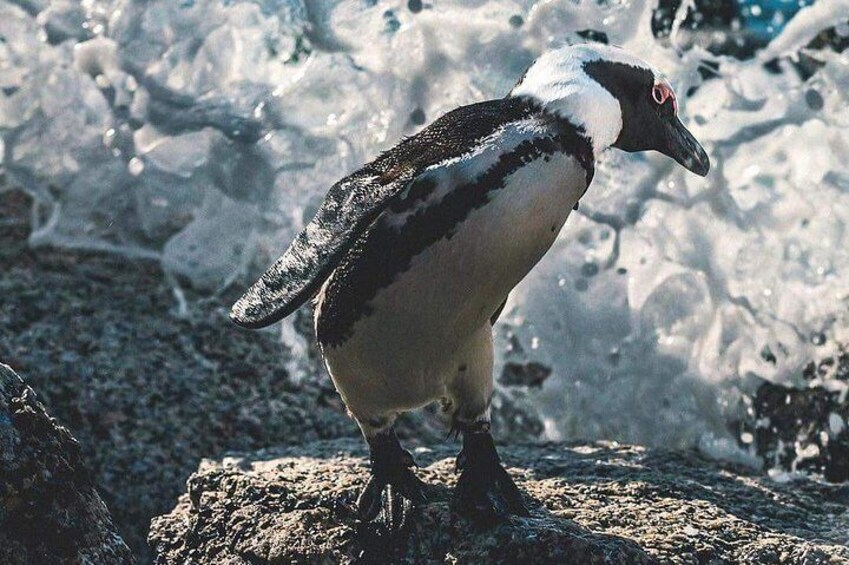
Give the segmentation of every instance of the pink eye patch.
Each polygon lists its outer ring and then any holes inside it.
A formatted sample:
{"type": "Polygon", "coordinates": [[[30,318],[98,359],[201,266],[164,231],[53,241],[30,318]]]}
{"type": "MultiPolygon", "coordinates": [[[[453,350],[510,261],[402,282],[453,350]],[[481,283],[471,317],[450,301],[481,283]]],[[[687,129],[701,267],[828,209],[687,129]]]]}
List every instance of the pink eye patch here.
{"type": "Polygon", "coordinates": [[[659,82],[652,87],[652,95],[653,99],[657,104],[662,106],[668,99],[672,99],[673,110],[677,115],[678,107],[677,102],[673,89],[665,82],[659,82]]]}

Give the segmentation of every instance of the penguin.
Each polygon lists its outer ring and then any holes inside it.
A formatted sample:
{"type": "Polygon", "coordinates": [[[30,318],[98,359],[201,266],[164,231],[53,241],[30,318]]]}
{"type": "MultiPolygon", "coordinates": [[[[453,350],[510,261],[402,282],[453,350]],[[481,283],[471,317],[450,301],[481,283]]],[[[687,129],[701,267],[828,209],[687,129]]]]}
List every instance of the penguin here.
{"type": "Polygon", "coordinates": [[[370,450],[370,476],[356,503],[360,518],[368,523],[400,501],[408,509],[425,501],[426,485],[414,474],[415,459],[401,445],[392,427],[399,414],[440,401],[463,443],[455,464],[460,474],[453,495],[452,509],[478,523],[494,523],[510,515],[529,516],[522,494],[501,463],[490,429],[490,408],[493,392],[493,351],[492,328],[511,291],[543,257],[592,181],[596,156],[611,147],[630,152],[657,150],[692,172],[705,177],[711,164],[705,151],[679,119],[677,98],[668,81],[646,62],[615,46],[583,43],[542,53],[505,97],[456,108],[332,186],[311,222],[297,235],[287,250],[233,306],[230,318],[245,328],[263,328],[290,314],[309,299],[315,297],[315,332],[328,372],[351,417],[357,421],[370,450]]]}

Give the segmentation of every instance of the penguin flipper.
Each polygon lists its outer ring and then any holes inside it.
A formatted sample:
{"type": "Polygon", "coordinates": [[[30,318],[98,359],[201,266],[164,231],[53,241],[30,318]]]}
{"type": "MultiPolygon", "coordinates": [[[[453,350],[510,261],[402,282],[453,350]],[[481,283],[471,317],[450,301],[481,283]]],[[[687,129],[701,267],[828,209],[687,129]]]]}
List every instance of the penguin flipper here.
{"type": "Polygon", "coordinates": [[[295,239],[287,250],[245,293],[232,307],[230,317],[236,324],[246,328],[255,329],[271,325],[290,314],[314,295],[356,239],[391,202],[391,197],[407,184],[402,181],[383,183],[365,168],[334,184],[314,218],[295,239]]]}
{"type": "Polygon", "coordinates": [[[471,151],[477,143],[508,123],[526,118],[538,110],[534,104],[525,99],[506,98],[482,102],[458,108],[441,117],[417,134],[404,140],[361,169],[333,185],[314,218],[295,239],[288,249],[233,306],[229,317],[238,325],[253,329],[269,326],[290,314],[317,292],[356,240],[413,180],[427,168],[458,157],[471,151]]]}

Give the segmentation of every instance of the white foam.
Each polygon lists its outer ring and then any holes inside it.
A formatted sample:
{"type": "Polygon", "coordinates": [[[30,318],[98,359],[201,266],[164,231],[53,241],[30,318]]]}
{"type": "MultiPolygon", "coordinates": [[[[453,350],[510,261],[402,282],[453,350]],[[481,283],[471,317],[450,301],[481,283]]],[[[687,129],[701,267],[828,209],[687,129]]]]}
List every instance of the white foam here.
{"type": "MultiPolygon", "coordinates": [[[[515,358],[547,362],[555,371],[536,398],[552,438],[602,438],[669,446],[698,445],[726,453],[736,444],[727,423],[745,417],[757,379],[794,383],[807,360],[827,355],[835,341],[847,339],[843,316],[849,296],[849,112],[849,62],[846,55],[816,54],[825,66],[805,82],[793,72],[770,73],[756,60],[741,62],[695,49],[681,53],[651,39],[651,2],[440,1],[413,15],[404,1],[303,3],[293,0],[88,0],[58,3],[40,19],[9,3],[0,3],[0,124],[8,182],[23,186],[40,200],[32,242],[87,247],[158,257],[169,272],[213,289],[267,266],[304,224],[330,185],[406,135],[458,105],[505,95],[537,54],[576,39],[578,30],[595,29],[662,71],[681,96],[681,115],[709,152],[714,167],[706,180],[690,175],[665,157],[607,152],[598,164],[596,180],[550,253],[513,295],[499,331],[500,363],[515,358]],[[719,78],[703,83],[697,69],[704,58],[718,65],[719,78]],[[823,333],[826,346],[814,346],[810,337],[823,333]],[[525,353],[508,347],[510,332],[525,353]],[[683,95],[693,86],[702,86],[691,99],[683,95]]],[[[765,53],[786,54],[846,13],[840,2],[823,0],[805,11],[765,53]]]]}

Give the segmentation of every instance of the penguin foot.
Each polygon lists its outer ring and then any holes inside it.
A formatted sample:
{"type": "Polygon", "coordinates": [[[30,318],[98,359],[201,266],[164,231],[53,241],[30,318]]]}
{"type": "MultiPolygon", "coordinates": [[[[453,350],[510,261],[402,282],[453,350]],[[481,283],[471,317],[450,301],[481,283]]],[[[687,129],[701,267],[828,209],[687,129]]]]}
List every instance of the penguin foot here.
{"type": "Polygon", "coordinates": [[[461,472],[454,494],[453,509],[459,514],[468,518],[477,524],[486,527],[494,526],[509,515],[514,515],[526,517],[531,516],[524,503],[521,492],[500,462],[493,440],[486,425],[485,431],[464,432],[463,447],[457,459],[457,470],[461,472]]]}
{"type": "Polygon", "coordinates": [[[410,468],[417,466],[411,454],[402,448],[392,431],[376,436],[370,440],[372,474],[357,501],[358,514],[362,521],[371,522],[382,514],[382,520],[390,530],[396,530],[402,527],[413,507],[427,501],[424,493],[425,483],[418,478],[410,468]]]}

